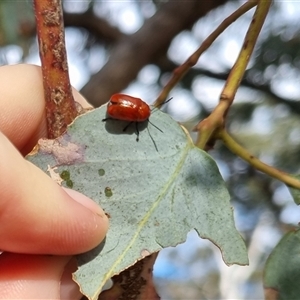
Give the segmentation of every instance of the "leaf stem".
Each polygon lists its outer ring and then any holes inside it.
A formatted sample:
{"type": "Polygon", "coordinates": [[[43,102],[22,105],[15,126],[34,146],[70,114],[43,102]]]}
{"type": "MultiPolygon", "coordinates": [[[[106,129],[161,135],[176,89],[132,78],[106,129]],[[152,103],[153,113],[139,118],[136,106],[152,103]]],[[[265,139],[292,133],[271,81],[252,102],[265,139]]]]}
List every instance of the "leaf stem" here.
{"type": "Polygon", "coordinates": [[[169,81],[165,86],[156,100],[154,106],[158,107],[163,104],[167,97],[169,93],[174,87],[189,70],[191,68],[196,64],[200,57],[203,52],[206,51],[222,32],[234,22],[242,15],[252,8],[257,4],[258,0],[250,0],[244,4],[228,17],[207,37],[196,51],[180,66],[173,71],[173,75],[169,81]]]}
{"type": "Polygon", "coordinates": [[[244,148],[235,141],[228,133],[224,128],[223,130],[219,130],[216,134],[217,137],[220,138],[229,150],[240,157],[251,165],[258,170],[268,175],[281,181],[291,187],[295,188],[300,189],[300,180],[297,179],[289,174],[279,170],[275,168],[264,163],[250,153],[244,148]]]}
{"type": "Polygon", "coordinates": [[[46,104],[46,116],[47,122],[48,138],[52,139],[61,135],[66,129],[68,124],[72,122],[77,115],[76,105],[72,93],[69,77],[67,60],[62,12],[61,0],[34,0],[34,4],[37,30],[40,56],[42,67],[44,91],[46,104]]]}

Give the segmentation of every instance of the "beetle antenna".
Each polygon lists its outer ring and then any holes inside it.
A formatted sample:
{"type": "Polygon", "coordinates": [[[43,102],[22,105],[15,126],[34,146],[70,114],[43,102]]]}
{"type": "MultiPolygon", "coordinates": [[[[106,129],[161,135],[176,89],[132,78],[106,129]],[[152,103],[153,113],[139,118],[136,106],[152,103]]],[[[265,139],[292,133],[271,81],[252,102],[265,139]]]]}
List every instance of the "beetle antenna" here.
{"type": "Polygon", "coordinates": [[[161,132],[163,133],[163,131],[158,127],[154,124],[148,119],[148,122],[157,129],[161,132]]]}
{"type": "Polygon", "coordinates": [[[157,106],[151,109],[151,112],[154,110],[162,108],[161,107],[161,106],[167,103],[173,99],[173,97],[172,97],[168,99],[163,102],[157,106]]]}
{"type": "MultiPolygon", "coordinates": [[[[158,149],[156,144],[152,136],[148,127],[147,125],[147,127],[148,133],[152,141],[157,152],[158,152],[158,149]]],[[[155,127],[161,131],[160,129],[155,126],[155,127]]],[[[153,125],[151,122],[150,123],[153,125]]]]}

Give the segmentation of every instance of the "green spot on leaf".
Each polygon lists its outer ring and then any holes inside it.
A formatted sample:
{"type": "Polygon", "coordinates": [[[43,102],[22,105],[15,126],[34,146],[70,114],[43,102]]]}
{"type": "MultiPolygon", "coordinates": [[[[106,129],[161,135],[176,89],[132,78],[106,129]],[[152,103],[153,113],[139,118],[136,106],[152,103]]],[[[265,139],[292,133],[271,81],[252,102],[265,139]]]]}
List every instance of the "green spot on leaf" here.
{"type": "Polygon", "coordinates": [[[70,172],[68,170],[64,170],[60,173],[60,177],[64,180],[66,181],[70,179],[70,172]]]}
{"type": "Polygon", "coordinates": [[[72,188],[73,188],[73,182],[70,178],[70,172],[68,170],[64,170],[60,173],[60,177],[66,182],[67,187],[72,188]]]}
{"type": "Polygon", "coordinates": [[[106,187],[105,189],[105,193],[106,197],[111,197],[113,195],[112,191],[110,187],[106,187]]]}
{"type": "Polygon", "coordinates": [[[66,184],[69,188],[73,188],[73,181],[72,180],[68,180],[67,179],[66,184]]]}
{"type": "Polygon", "coordinates": [[[105,170],[104,169],[100,169],[99,168],[98,173],[100,176],[104,176],[105,174],[105,170]]]}

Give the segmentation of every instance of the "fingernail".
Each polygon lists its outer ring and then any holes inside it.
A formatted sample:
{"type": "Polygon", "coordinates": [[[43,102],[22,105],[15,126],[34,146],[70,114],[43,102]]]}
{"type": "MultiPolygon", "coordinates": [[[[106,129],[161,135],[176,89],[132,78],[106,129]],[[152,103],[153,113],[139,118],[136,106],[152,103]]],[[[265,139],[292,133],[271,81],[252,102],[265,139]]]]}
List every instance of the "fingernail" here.
{"type": "Polygon", "coordinates": [[[95,202],[91,199],[80,193],[74,190],[66,188],[63,187],[63,188],[70,197],[74,199],[74,200],[87,208],[98,215],[103,217],[104,216],[106,217],[104,212],[100,206],[95,202]]]}

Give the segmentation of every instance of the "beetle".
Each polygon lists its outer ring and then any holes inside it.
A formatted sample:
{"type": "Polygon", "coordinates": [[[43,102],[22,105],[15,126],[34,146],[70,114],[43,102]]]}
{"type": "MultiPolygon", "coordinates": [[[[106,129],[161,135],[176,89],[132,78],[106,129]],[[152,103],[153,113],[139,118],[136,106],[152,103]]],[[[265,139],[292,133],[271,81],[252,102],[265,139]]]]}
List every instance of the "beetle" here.
{"type": "MultiPolygon", "coordinates": [[[[148,104],[143,101],[142,99],[133,97],[125,94],[118,93],[111,96],[110,100],[107,107],[107,115],[109,116],[101,121],[106,121],[110,119],[114,119],[126,121],[131,122],[122,130],[125,131],[134,121],[136,125],[136,130],[137,136],[136,141],[139,141],[139,132],[138,123],[142,122],[147,121],[160,131],[163,131],[150,122],[149,118],[151,114],[151,110],[148,104]]],[[[166,101],[170,101],[170,99],[166,101]]]]}
{"type": "Polygon", "coordinates": [[[149,105],[139,98],[137,98],[124,94],[115,94],[111,96],[107,109],[107,113],[111,118],[121,120],[132,122],[141,122],[146,121],[150,117],[151,111],[149,105]]]}

